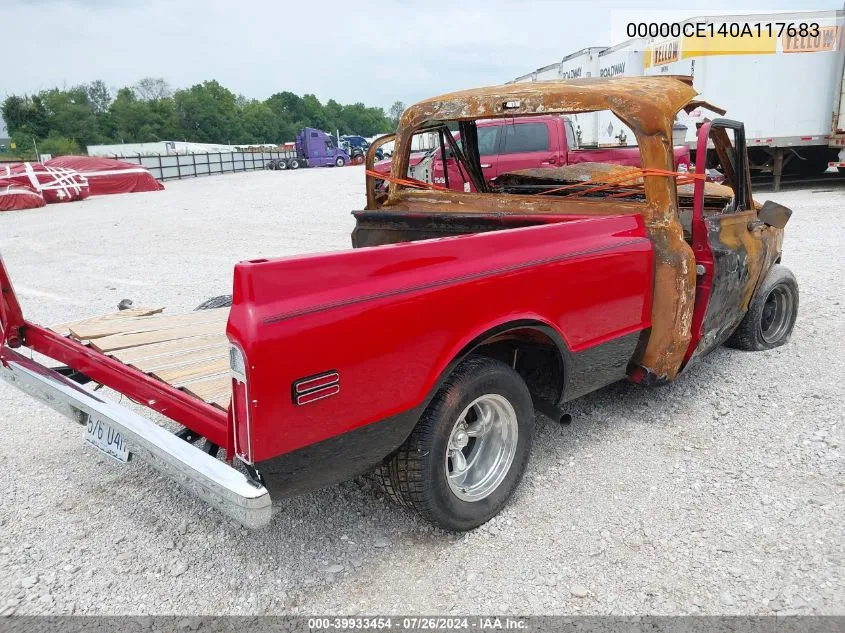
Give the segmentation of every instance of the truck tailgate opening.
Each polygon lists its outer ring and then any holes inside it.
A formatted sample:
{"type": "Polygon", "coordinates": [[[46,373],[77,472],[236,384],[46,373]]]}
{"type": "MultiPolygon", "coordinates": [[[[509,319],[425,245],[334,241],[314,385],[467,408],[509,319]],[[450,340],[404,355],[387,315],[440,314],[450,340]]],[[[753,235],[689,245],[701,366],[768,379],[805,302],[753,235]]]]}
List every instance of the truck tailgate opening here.
{"type": "Polygon", "coordinates": [[[132,455],[154,467],[215,508],[248,528],[258,528],[269,523],[273,512],[270,496],[259,475],[247,464],[244,471],[233,466],[233,423],[229,410],[231,392],[226,331],[229,309],[204,310],[181,315],[162,315],[160,309],[132,309],[46,328],[24,320],[3,263],[0,259],[0,378],[78,423],[88,425],[88,441],[123,462],[132,455]],[[139,412],[86,384],[89,380],[112,388],[130,400],[155,411],[186,427],[175,434],[139,412]],[[109,437],[119,438],[116,454],[90,438],[91,427],[108,429],[109,437]],[[33,359],[32,350],[44,355],[53,362],[33,359]],[[226,461],[216,458],[219,446],[225,449],[226,461]],[[200,438],[206,438],[205,449],[193,444],[200,438]]]}
{"type": "Polygon", "coordinates": [[[159,308],[136,308],[107,315],[51,326],[49,329],[189,394],[223,411],[227,410],[231,393],[231,382],[229,377],[228,346],[225,330],[229,312],[228,308],[204,310],[178,315],[164,315],[159,308]]]}

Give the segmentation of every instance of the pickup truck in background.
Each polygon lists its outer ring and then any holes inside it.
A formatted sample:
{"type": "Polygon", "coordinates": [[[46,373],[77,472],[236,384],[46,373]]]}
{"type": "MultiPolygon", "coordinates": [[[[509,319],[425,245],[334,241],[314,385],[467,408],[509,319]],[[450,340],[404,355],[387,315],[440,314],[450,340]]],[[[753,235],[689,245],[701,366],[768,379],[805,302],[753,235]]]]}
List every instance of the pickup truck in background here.
{"type": "MultiPolygon", "coordinates": [[[[636,146],[579,148],[572,124],[568,117],[557,115],[544,115],[519,118],[493,119],[476,123],[481,168],[486,180],[492,183],[499,175],[518,169],[557,167],[582,163],[609,163],[632,166],[641,166],[640,149],[636,146]]],[[[450,150],[436,147],[426,152],[413,152],[409,161],[409,177],[459,190],[474,191],[472,183],[460,169],[450,150]],[[444,171],[444,158],[447,167],[444,171]]],[[[680,145],[673,148],[675,169],[683,171],[690,169],[690,154],[688,146],[680,145]]],[[[386,174],[390,172],[392,159],[375,162],[374,170],[386,174]]],[[[460,142],[460,135],[456,134],[454,138],[460,142]]]]}
{"type": "MultiPolygon", "coordinates": [[[[229,371],[217,380],[226,389],[201,397],[195,372],[181,382],[145,368],[138,358],[157,358],[174,344],[169,338],[138,350],[158,316],[136,316],[122,334],[97,338],[73,325],[47,329],[24,318],[8,270],[0,258],[0,376],[88,429],[114,457],[140,457],[243,525],[257,528],[271,521],[271,500],[373,471],[389,497],[447,530],[471,530],[496,515],[510,499],[523,476],[532,448],[536,410],[562,423],[566,402],[624,378],[645,385],[670,381],[722,343],[744,350],[766,350],[788,342],[798,312],[798,287],[793,274],[781,264],[783,231],[791,211],[771,201],[759,206],[752,198],[742,123],[719,119],[701,125],[699,136],[698,174],[673,177],[672,124],[678,111],[694,102],[690,81],[657,77],[512,84],[449,94],[407,108],[396,134],[376,140],[367,152],[367,208],[355,212],[354,250],[239,262],[234,268],[229,311],[203,316],[195,345],[185,356],[229,371]],[[489,118],[507,120],[495,128],[496,148],[537,111],[560,114],[611,108],[637,135],[643,168],[596,162],[569,165],[574,153],[559,154],[554,166],[506,171],[500,161],[495,186],[487,182],[480,143],[489,118]],[[411,136],[428,129],[442,136],[476,192],[457,191],[407,178],[411,136]],[[135,410],[85,385],[99,383],[185,427],[174,434],[135,410]],[[396,153],[386,192],[377,191],[373,162],[378,146],[395,138],[396,153]],[[726,176],[724,185],[704,181],[710,151],[726,176]],[[464,142],[458,145],[448,126],[457,126],[464,142]]],[[[165,332],[183,338],[189,314],[165,332]]],[[[95,325],[113,327],[120,319],[108,318],[95,325]]]]}

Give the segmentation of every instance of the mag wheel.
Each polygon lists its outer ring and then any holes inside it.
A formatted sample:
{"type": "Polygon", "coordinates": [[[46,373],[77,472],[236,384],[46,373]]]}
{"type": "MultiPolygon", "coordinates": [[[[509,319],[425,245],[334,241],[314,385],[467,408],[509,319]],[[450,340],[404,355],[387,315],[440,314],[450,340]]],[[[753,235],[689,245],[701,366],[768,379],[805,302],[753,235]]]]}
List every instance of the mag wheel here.
{"type": "Polygon", "coordinates": [[[482,357],[471,357],[459,365],[431,401],[411,435],[395,455],[375,473],[387,495],[402,505],[418,512],[432,523],[449,530],[461,531],[473,529],[492,518],[504,507],[520,482],[529,458],[533,437],[534,415],[531,397],[523,380],[511,367],[499,361],[482,357]]]}
{"type": "Polygon", "coordinates": [[[726,342],[726,346],[749,351],[758,351],[771,349],[783,345],[789,340],[797,318],[799,299],[798,284],[793,274],[788,268],[775,264],[753,298],[748,310],[737,329],[726,342]]]}
{"type": "Polygon", "coordinates": [[[453,494],[464,501],[475,502],[489,496],[501,483],[511,467],[516,451],[518,436],[518,424],[515,410],[509,401],[499,394],[486,394],[471,402],[458,417],[451,432],[447,446],[444,462],[448,483],[453,494]]]}

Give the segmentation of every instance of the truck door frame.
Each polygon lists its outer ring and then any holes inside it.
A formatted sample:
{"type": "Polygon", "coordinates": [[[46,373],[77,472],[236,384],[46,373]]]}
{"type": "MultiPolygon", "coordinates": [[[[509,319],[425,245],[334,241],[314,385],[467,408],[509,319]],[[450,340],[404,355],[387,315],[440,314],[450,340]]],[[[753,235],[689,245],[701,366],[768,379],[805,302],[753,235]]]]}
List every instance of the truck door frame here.
{"type": "Polygon", "coordinates": [[[734,193],[732,201],[733,209],[704,216],[705,180],[695,180],[692,222],[692,246],[696,261],[696,297],[691,330],[691,339],[684,360],[684,366],[725,341],[741,321],[757,283],[768,245],[754,226],[756,211],[751,192],[744,126],[740,121],[718,118],[702,124],[698,131],[697,141],[696,174],[705,174],[709,152],[708,143],[715,131],[714,148],[723,164],[726,178],[734,193]],[[734,135],[732,148],[726,130],[732,130],[734,135]]]}

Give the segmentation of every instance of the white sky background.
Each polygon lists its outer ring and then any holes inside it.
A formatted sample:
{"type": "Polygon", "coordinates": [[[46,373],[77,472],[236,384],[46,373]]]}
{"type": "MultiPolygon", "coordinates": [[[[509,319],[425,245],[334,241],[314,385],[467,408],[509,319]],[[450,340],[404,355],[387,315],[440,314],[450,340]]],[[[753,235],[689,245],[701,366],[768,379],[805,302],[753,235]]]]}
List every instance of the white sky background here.
{"type": "Polygon", "coordinates": [[[648,10],[678,9],[680,3],[688,16],[719,12],[829,9],[842,8],[842,0],[773,0],[641,1],[606,0],[562,1],[546,0],[506,1],[427,0],[416,2],[353,0],[0,0],[4,51],[19,51],[0,73],[0,97],[102,79],[116,89],[146,76],[163,77],[176,89],[214,78],[234,92],[260,100],[285,89],[298,94],[313,93],[325,103],[330,97],[342,103],[362,102],[387,108],[395,99],[410,103],[445,91],[506,82],[584,47],[616,44],[610,37],[611,10],[643,10],[642,19],[648,19],[648,10]]]}

